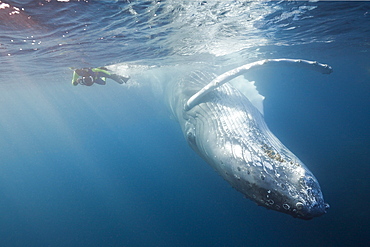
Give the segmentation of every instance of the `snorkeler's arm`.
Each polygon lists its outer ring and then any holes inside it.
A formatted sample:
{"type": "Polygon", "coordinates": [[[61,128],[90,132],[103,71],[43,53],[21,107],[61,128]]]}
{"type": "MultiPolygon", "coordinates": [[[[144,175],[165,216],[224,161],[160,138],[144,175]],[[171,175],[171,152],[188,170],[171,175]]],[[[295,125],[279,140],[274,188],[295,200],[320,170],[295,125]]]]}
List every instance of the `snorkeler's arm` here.
{"type": "Polygon", "coordinates": [[[73,72],[72,85],[77,86],[78,85],[77,80],[79,77],[79,76],[76,72],[76,71],[73,72]]]}
{"type": "Polygon", "coordinates": [[[94,83],[101,85],[105,85],[106,83],[106,77],[97,77],[96,79],[95,77],[94,83]]]}

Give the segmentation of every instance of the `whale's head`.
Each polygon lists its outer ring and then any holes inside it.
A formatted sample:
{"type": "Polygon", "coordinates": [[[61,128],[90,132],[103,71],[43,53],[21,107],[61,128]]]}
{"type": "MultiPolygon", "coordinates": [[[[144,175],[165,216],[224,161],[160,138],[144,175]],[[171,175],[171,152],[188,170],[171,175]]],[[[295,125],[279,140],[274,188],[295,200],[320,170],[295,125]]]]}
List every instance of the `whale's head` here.
{"type": "MultiPolygon", "coordinates": [[[[264,169],[257,169],[253,172],[258,174],[251,180],[246,177],[244,181],[240,180],[238,181],[239,183],[236,187],[240,186],[247,196],[256,202],[257,204],[273,210],[288,214],[296,218],[308,220],[325,214],[329,206],[324,200],[319,183],[310,171],[299,161],[295,163],[281,163],[279,167],[277,167],[275,162],[270,163],[271,167],[275,166],[275,173],[270,173],[264,169]],[[250,183],[250,181],[253,181],[248,187],[244,186],[250,183]]],[[[268,161],[264,161],[264,166],[269,166],[268,161]]]]}
{"type": "Polygon", "coordinates": [[[325,214],[329,206],[324,200],[319,183],[315,177],[301,161],[288,150],[272,151],[271,146],[268,151],[265,145],[248,140],[248,142],[242,141],[226,142],[223,146],[204,143],[202,149],[207,150],[206,159],[220,174],[226,180],[236,189],[242,193],[248,198],[255,202],[259,205],[273,210],[288,214],[294,217],[307,220],[325,214]]]}
{"type": "Polygon", "coordinates": [[[222,177],[230,183],[234,188],[259,205],[269,209],[285,213],[297,218],[308,220],[325,214],[329,206],[324,200],[319,183],[314,176],[302,162],[293,156],[294,162],[290,159],[288,155],[294,155],[290,152],[267,152],[263,145],[259,144],[251,146],[252,142],[248,142],[247,146],[245,142],[240,143],[234,142],[233,144],[227,143],[223,146],[211,145],[207,146],[208,143],[203,143],[202,149],[208,151],[202,155],[219,173],[222,177]]]}

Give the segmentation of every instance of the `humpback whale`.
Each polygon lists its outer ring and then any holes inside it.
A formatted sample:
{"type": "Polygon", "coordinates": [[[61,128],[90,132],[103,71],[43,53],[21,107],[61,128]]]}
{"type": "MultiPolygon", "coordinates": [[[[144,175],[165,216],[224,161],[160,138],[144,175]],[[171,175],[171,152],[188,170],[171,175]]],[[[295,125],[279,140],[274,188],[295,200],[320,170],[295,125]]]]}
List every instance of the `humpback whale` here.
{"type": "MultiPolygon", "coordinates": [[[[191,148],[197,153],[210,165],[234,188],[259,205],[277,211],[288,214],[294,217],[307,220],[324,214],[329,207],[324,201],[318,181],[300,159],[281,143],[277,137],[270,131],[264,120],[262,106],[256,101],[262,101],[263,97],[251,87],[244,94],[242,87],[250,82],[244,78],[249,71],[260,66],[270,66],[283,65],[307,68],[325,74],[329,74],[333,71],[330,66],[316,62],[298,59],[267,59],[241,66],[217,76],[204,70],[196,70],[184,77],[170,76],[171,80],[161,89],[171,112],[180,125],[185,138],[191,148]]],[[[151,68],[134,67],[125,65],[110,65],[110,69],[125,76],[128,72],[135,81],[135,73],[138,78],[144,74],[142,70],[146,70],[146,80],[152,79],[161,80],[159,74],[169,72],[168,68],[156,74],[155,72],[149,75],[147,71],[151,68]]],[[[154,67],[154,71],[158,68],[154,67]]]]}

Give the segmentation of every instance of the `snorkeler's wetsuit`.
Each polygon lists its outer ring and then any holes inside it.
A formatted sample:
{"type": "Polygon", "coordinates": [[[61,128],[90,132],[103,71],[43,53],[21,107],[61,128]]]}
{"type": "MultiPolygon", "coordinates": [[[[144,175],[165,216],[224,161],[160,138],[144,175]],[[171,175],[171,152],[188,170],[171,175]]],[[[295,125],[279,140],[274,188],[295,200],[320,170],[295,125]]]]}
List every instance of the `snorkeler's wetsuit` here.
{"type": "Polygon", "coordinates": [[[121,84],[126,83],[129,78],[110,73],[105,67],[100,67],[98,68],[89,68],[75,69],[73,75],[72,84],[75,86],[79,84],[89,86],[93,85],[95,83],[102,85],[106,85],[106,78],[109,78],[116,81],[117,83],[121,84]]]}

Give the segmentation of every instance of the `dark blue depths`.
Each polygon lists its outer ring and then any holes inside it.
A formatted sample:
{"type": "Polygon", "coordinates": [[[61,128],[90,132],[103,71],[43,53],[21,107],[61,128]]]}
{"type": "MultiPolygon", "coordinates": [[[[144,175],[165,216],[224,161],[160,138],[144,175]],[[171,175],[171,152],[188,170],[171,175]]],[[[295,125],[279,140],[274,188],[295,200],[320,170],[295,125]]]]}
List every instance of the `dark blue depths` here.
{"type": "MultiPolygon", "coordinates": [[[[365,246],[369,244],[369,216],[368,212],[369,178],[370,115],[369,4],[365,3],[283,3],[280,9],[254,24],[272,42],[220,57],[207,62],[225,65],[224,61],[237,64],[231,57],[244,56],[252,50],[259,49],[256,59],[247,56],[248,61],[266,58],[303,58],[328,63],[334,68],[334,73],[328,76],[290,68],[265,68],[250,74],[250,79],[255,80],[260,92],[265,96],[265,119],[274,134],[305,163],[319,180],[325,199],[331,206],[327,214],[309,221],[304,221],[258,207],[234,190],[188,147],[177,124],[158,100],[145,90],[123,87],[111,81],[105,86],[74,87],[70,84],[71,74],[69,66],[79,67],[98,66],[127,61],[170,64],[174,59],[178,63],[189,58],[177,50],[166,37],[175,37],[175,30],[169,28],[160,32],[150,30],[173,23],[181,9],[176,7],[166,20],[161,14],[166,11],[157,6],[158,19],[146,14],[148,9],[153,9],[153,2],[103,1],[79,2],[13,1],[14,6],[24,6],[24,13],[33,19],[22,24],[2,19],[0,42],[0,235],[0,246],[365,246]]],[[[228,15],[219,11],[219,18],[228,15]]]]}

